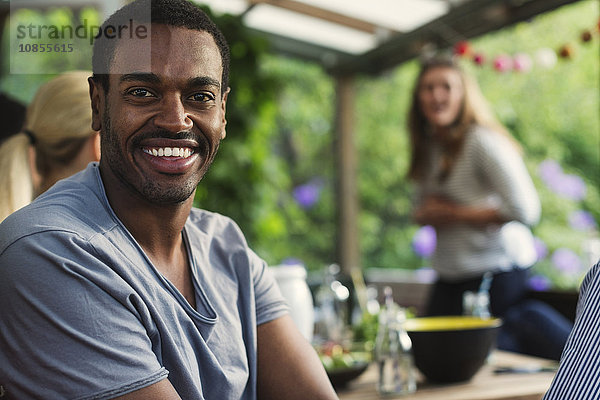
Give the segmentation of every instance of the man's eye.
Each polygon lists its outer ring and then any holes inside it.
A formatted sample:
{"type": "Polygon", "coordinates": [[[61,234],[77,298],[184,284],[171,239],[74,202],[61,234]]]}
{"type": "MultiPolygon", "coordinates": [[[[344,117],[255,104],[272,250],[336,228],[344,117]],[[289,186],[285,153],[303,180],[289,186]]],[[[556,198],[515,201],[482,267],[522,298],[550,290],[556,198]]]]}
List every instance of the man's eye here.
{"type": "Polygon", "coordinates": [[[212,94],[203,92],[201,93],[195,93],[188,98],[191,100],[201,102],[206,102],[213,101],[215,98],[212,94]]]}
{"type": "Polygon", "coordinates": [[[152,97],[153,95],[151,92],[145,89],[140,88],[136,88],[129,91],[128,90],[128,94],[129,94],[136,97],[152,97]]]}

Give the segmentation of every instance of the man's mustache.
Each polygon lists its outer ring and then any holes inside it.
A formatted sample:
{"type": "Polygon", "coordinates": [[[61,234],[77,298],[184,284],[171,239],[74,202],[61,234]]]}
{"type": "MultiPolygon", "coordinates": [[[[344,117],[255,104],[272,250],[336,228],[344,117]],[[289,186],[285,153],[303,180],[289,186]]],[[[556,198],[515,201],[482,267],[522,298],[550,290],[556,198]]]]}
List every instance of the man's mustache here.
{"type": "Polygon", "coordinates": [[[155,130],[153,131],[144,133],[139,135],[135,137],[135,143],[140,142],[147,139],[162,138],[166,139],[185,140],[194,140],[200,143],[203,141],[199,136],[190,131],[184,131],[176,133],[171,132],[167,130],[155,130]]]}

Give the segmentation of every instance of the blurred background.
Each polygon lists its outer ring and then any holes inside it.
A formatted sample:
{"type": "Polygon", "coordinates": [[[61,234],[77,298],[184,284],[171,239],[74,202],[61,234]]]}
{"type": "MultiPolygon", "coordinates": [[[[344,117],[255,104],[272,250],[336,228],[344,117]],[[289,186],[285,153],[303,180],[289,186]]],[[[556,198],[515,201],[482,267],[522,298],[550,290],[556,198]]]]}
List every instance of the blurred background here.
{"type": "MultiPolygon", "coordinates": [[[[315,1],[234,1],[202,2],[221,27],[230,42],[232,56],[227,139],[222,145],[216,161],[196,192],[196,206],[228,215],[239,223],[250,244],[270,265],[303,263],[311,276],[318,276],[328,264],[338,263],[345,272],[360,268],[368,279],[389,270],[418,281],[432,279],[427,260],[436,244],[433,230],[415,225],[410,219],[412,187],[405,178],[408,162],[406,118],[419,57],[441,50],[454,52],[467,70],[474,74],[501,121],[524,146],[525,160],[542,201],[542,221],[533,228],[539,254],[531,284],[533,290],[576,290],[585,271],[599,258],[600,184],[600,18],[599,1],[398,1],[366,4],[388,18],[385,22],[369,21],[362,1],[329,2],[315,1]],[[287,21],[284,14],[251,15],[265,5],[276,9],[280,3],[280,11],[295,12],[305,19],[287,21]],[[305,18],[317,16],[329,21],[324,29],[305,18]],[[307,32],[285,32],[278,26],[302,28],[307,32]],[[344,26],[347,31],[335,32],[333,21],[344,26]],[[384,8],[403,5],[410,7],[402,10],[384,8]],[[363,36],[352,34],[350,27],[363,32],[363,36]]],[[[15,20],[24,19],[40,25],[97,25],[122,2],[23,0],[2,3],[2,32],[0,92],[26,105],[40,85],[62,70],[91,68],[91,48],[82,47],[68,58],[61,52],[39,53],[25,61],[16,58],[15,20]],[[37,73],[22,73],[34,63],[37,73]]]]}

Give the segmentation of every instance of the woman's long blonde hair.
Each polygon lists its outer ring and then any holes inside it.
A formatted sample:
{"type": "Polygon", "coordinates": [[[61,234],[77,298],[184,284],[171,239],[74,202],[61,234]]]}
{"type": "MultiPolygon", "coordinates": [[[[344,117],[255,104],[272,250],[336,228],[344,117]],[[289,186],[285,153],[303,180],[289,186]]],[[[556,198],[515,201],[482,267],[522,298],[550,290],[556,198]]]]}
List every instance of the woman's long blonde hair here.
{"type": "Polygon", "coordinates": [[[92,75],[90,71],[70,71],[56,77],[42,85],[27,108],[23,130],[5,140],[0,147],[0,221],[13,212],[31,202],[41,189],[34,186],[29,159],[29,149],[32,144],[35,149],[35,163],[38,173],[43,177],[67,165],[78,153],[93,132],[91,126],[91,110],[87,78],[92,75]]]}
{"type": "Polygon", "coordinates": [[[428,162],[429,164],[430,134],[431,128],[421,109],[419,99],[419,89],[421,85],[421,81],[425,73],[434,68],[449,68],[459,73],[464,86],[464,95],[462,107],[456,120],[448,133],[441,138],[443,146],[442,165],[439,178],[443,180],[447,177],[463,145],[468,130],[474,125],[484,126],[507,137],[520,152],[521,147],[504,126],[496,118],[475,79],[465,73],[454,58],[444,55],[432,57],[423,62],[412,93],[412,100],[408,118],[408,128],[410,137],[411,153],[411,160],[407,177],[412,180],[419,180],[423,178],[428,162]]]}

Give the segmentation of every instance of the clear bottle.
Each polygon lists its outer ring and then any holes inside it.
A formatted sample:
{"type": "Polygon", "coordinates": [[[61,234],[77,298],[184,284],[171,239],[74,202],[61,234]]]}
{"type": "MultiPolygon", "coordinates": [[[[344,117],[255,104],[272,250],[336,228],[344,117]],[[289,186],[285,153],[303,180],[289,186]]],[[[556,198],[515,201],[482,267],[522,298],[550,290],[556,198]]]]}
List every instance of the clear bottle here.
{"type": "Polygon", "coordinates": [[[341,268],[336,264],[331,264],[325,270],[322,284],[317,291],[316,296],[316,321],[315,333],[317,337],[317,341],[330,341],[338,343],[342,342],[349,330],[347,325],[348,313],[348,306],[349,290],[337,279],[341,268]]]}
{"type": "Polygon", "coordinates": [[[484,319],[489,319],[491,316],[489,309],[489,294],[486,290],[485,292],[480,292],[476,294],[474,307],[472,315],[484,319]]]}
{"type": "Polygon", "coordinates": [[[375,349],[375,358],[378,365],[379,377],[376,390],[382,395],[401,395],[413,393],[416,389],[416,377],[412,352],[412,344],[410,338],[403,327],[406,316],[405,311],[393,301],[391,287],[386,287],[384,291],[385,303],[379,314],[379,325],[375,349]]]}
{"type": "Polygon", "coordinates": [[[380,311],[381,307],[377,299],[378,295],[378,291],[377,287],[373,285],[369,285],[366,290],[367,300],[366,308],[368,313],[373,315],[377,315],[380,311]]]}
{"type": "Polygon", "coordinates": [[[476,299],[476,294],[472,291],[464,291],[463,294],[463,315],[468,316],[473,316],[474,314],[475,305],[476,299]]]}
{"type": "Polygon", "coordinates": [[[483,276],[480,286],[477,292],[467,291],[463,292],[463,315],[479,317],[480,318],[487,319],[491,317],[490,308],[490,296],[489,292],[493,278],[493,274],[490,272],[486,272],[483,276]]]}

